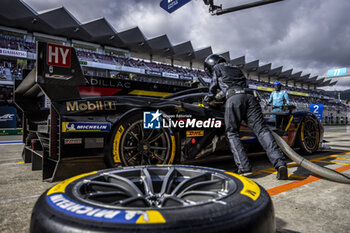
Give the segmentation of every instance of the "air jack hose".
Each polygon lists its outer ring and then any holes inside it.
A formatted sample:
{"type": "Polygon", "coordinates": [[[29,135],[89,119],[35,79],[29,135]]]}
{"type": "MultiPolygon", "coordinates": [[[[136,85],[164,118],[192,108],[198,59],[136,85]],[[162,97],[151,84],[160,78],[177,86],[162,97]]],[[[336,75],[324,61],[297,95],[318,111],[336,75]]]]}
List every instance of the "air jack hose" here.
{"type": "Polygon", "coordinates": [[[335,171],[324,167],[322,167],[309,161],[301,156],[292,149],[279,135],[272,131],[271,132],[281,150],[292,160],[302,167],[316,175],[320,176],[329,180],[341,183],[350,184],[350,177],[341,173],[335,171]]]}

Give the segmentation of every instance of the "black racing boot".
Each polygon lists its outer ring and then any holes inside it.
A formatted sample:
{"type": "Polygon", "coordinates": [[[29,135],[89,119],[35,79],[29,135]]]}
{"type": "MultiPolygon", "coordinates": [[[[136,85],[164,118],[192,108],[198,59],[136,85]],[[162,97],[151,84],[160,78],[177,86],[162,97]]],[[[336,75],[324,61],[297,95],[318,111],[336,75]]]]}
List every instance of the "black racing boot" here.
{"type": "Polygon", "coordinates": [[[277,172],[277,179],[280,180],[288,180],[288,172],[287,167],[283,165],[283,166],[278,167],[277,172]]]}
{"type": "Polygon", "coordinates": [[[237,173],[242,176],[246,177],[250,175],[252,175],[252,170],[246,170],[244,171],[240,169],[239,168],[237,173]]]}

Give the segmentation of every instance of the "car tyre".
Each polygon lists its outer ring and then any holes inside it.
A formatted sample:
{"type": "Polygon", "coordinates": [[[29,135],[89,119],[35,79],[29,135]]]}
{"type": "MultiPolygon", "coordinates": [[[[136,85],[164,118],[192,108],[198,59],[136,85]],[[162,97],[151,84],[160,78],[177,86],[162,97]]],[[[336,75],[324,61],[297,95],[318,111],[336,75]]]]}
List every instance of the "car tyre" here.
{"type": "Polygon", "coordinates": [[[105,160],[108,167],[113,167],[121,165],[126,166],[148,165],[157,164],[172,164],[174,161],[176,153],[176,148],[175,137],[170,128],[150,129],[144,129],[143,124],[143,112],[136,112],[120,121],[121,123],[117,125],[114,128],[111,139],[106,147],[107,149],[105,153],[105,160]]]}
{"type": "Polygon", "coordinates": [[[305,117],[301,123],[300,128],[298,131],[298,139],[297,137],[299,148],[300,146],[301,153],[305,155],[309,155],[315,152],[319,149],[320,131],[318,125],[316,121],[313,117],[309,116],[305,116],[305,117]]]}
{"type": "Polygon", "coordinates": [[[269,194],[260,186],[247,178],[237,174],[215,169],[184,165],[166,165],[164,166],[144,166],[113,168],[81,175],[71,178],[56,185],[41,195],[35,205],[32,213],[30,229],[30,233],[51,232],[89,232],[93,233],[108,232],[120,232],[124,233],[133,232],[161,232],[182,233],[191,232],[195,233],[230,232],[263,232],[267,233],[276,231],[273,205],[269,194]]]}

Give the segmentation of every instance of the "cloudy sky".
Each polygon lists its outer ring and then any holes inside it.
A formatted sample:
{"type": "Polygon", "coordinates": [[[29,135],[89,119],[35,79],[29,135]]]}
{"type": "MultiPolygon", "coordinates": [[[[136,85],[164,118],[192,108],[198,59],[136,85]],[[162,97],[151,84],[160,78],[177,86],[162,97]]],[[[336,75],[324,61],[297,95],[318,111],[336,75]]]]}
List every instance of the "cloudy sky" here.
{"type": "MultiPolygon", "coordinates": [[[[191,40],[195,49],[211,46],[215,54],[230,51],[231,59],[246,55],[246,63],[260,58],[260,65],[272,62],[272,68],[284,65],[284,70],[292,68],[294,72],[303,71],[303,74],[326,75],[328,69],[350,67],[350,0],[287,0],[273,4],[241,11],[219,16],[211,16],[208,12],[208,7],[200,0],[194,0],[171,14],[159,7],[160,0],[23,0],[37,11],[63,6],[75,16],[79,21],[84,22],[97,18],[104,17],[119,31],[138,26],[148,39],[166,33],[173,44],[191,40]]],[[[250,2],[254,0],[214,0],[214,4],[221,4],[225,7],[230,7],[245,2],[250,2]]],[[[350,77],[340,82],[341,86],[350,88],[350,77]]]]}

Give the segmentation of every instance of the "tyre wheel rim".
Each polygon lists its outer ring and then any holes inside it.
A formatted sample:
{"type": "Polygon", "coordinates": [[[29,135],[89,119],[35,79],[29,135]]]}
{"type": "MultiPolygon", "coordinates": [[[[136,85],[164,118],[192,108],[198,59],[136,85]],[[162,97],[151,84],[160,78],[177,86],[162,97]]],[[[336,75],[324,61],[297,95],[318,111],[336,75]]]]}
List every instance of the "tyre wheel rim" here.
{"type": "Polygon", "coordinates": [[[130,167],[102,173],[92,178],[79,181],[73,189],[73,194],[83,202],[106,208],[146,208],[157,209],[185,207],[198,205],[210,202],[218,202],[236,190],[237,186],[233,180],[222,174],[209,170],[188,168],[181,166],[141,166],[137,167],[130,167]]]}
{"type": "Polygon", "coordinates": [[[122,138],[121,139],[121,155],[124,165],[128,166],[145,165],[160,164],[164,164],[168,162],[170,156],[171,150],[171,141],[168,133],[165,128],[157,129],[143,129],[143,121],[139,120],[129,125],[122,138]]]}
{"type": "Polygon", "coordinates": [[[306,120],[304,124],[304,140],[306,147],[310,150],[312,150],[317,147],[317,127],[312,120],[306,120]]]}

